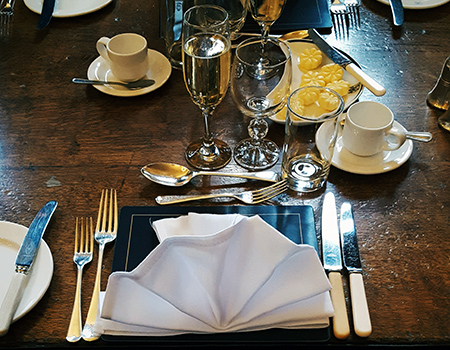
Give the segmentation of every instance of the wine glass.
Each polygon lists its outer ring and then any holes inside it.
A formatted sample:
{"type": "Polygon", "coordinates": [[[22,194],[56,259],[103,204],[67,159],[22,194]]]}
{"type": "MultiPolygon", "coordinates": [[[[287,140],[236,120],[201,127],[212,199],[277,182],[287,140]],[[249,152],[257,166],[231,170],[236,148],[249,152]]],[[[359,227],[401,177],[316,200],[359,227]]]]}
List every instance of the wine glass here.
{"type": "Polygon", "coordinates": [[[261,32],[263,40],[264,44],[268,38],[271,27],[275,21],[279,18],[287,0],[248,0],[251,13],[252,17],[258,24],[261,28],[261,32]]]}
{"type": "Polygon", "coordinates": [[[245,40],[237,46],[232,70],[231,83],[231,90],[233,98],[239,109],[246,116],[254,117],[248,126],[249,138],[239,142],[234,151],[234,157],[237,163],[248,170],[262,170],[275,164],[278,160],[280,151],[277,145],[272,141],[264,139],[268,131],[268,124],[264,118],[281,110],[286,104],[290,91],[292,76],[292,66],[289,46],[284,42],[276,39],[268,38],[264,44],[264,39],[259,37],[245,40]],[[269,61],[260,62],[260,50],[262,45],[265,45],[265,51],[269,61]],[[262,69],[272,73],[261,80],[257,73],[262,69]]]}
{"type": "Polygon", "coordinates": [[[182,38],[182,48],[183,74],[186,87],[193,101],[201,110],[204,118],[205,130],[203,138],[192,142],[185,151],[185,156],[188,163],[195,168],[205,170],[212,170],[222,168],[230,161],[232,152],[229,146],[224,142],[213,138],[208,121],[217,106],[225,96],[229,83],[230,76],[231,58],[230,49],[231,45],[228,14],[222,7],[207,5],[193,6],[185,12],[183,23],[182,38]]]}

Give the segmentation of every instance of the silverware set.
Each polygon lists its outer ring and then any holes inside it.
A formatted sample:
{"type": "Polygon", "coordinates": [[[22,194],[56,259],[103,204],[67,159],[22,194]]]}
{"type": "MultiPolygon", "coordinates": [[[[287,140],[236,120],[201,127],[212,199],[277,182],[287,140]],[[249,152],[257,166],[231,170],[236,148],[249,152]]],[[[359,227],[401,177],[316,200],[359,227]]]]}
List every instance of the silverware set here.
{"type": "Polygon", "coordinates": [[[348,35],[349,29],[350,27],[359,28],[360,26],[360,0],[331,0],[330,11],[333,23],[334,30],[336,35],[340,36],[344,36],[348,35]]]}
{"type": "Polygon", "coordinates": [[[94,327],[95,321],[98,314],[99,306],[99,296],[101,288],[101,274],[104,248],[106,244],[115,240],[117,234],[118,220],[118,214],[117,195],[116,190],[111,189],[102,190],[95,230],[93,229],[92,218],[80,219],[76,218],[75,239],[75,248],[74,261],[78,268],[76,292],[72,315],[66,339],[70,342],[76,342],[82,338],[87,341],[97,340],[100,336],[94,332],[94,327]],[[93,244],[94,238],[99,246],[99,250],[95,283],[90,305],[85,325],[82,330],[81,301],[81,290],[82,270],[84,265],[92,261],[93,253],[93,244]]]}

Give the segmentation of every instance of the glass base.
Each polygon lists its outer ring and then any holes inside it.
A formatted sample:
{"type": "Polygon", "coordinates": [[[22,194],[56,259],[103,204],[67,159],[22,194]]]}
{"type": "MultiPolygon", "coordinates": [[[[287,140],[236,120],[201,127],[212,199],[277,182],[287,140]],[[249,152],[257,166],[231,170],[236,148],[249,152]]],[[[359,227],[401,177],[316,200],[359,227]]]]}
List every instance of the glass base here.
{"type": "Polygon", "coordinates": [[[203,138],[190,143],[185,152],[185,157],[189,165],[197,169],[204,170],[216,170],[225,167],[230,162],[232,153],[231,149],[225,142],[214,139],[212,143],[205,146],[203,138]]]}
{"type": "Polygon", "coordinates": [[[330,165],[326,162],[310,157],[306,158],[302,157],[297,157],[290,160],[288,164],[285,164],[283,159],[282,173],[282,177],[287,180],[289,188],[298,192],[313,192],[319,190],[325,185],[330,169],[330,165]]]}
{"type": "Polygon", "coordinates": [[[241,166],[249,170],[261,170],[266,169],[274,165],[278,160],[280,151],[277,145],[272,141],[266,139],[262,140],[256,145],[254,144],[252,139],[245,139],[238,143],[234,151],[234,160],[241,166]]]}

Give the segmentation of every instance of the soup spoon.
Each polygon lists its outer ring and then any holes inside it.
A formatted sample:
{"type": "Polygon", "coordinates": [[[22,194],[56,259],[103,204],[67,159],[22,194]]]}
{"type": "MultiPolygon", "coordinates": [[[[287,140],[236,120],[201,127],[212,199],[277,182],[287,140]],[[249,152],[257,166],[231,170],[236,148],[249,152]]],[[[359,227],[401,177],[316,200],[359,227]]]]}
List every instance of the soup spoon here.
{"type": "Polygon", "coordinates": [[[189,182],[196,176],[205,175],[235,177],[275,182],[279,181],[279,174],[273,171],[254,172],[236,173],[213,172],[203,171],[192,171],[184,166],[172,163],[165,163],[162,162],[158,163],[152,163],[142,167],[141,172],[148,179],[159,184],[175,187],[183,186],[189,182]]]}
{"type": "Polygon", "coordinates": [[[131,90],[139,89],[151,86],[155,84],[155,80],[151,79],[146,79],[125,83],[125,82],[103,81],[97,80],[93,80],[78,78],[73,78],[71,82],[79,84],[100,85],[111,85],[111,84],[123,86],[131,90]]]}

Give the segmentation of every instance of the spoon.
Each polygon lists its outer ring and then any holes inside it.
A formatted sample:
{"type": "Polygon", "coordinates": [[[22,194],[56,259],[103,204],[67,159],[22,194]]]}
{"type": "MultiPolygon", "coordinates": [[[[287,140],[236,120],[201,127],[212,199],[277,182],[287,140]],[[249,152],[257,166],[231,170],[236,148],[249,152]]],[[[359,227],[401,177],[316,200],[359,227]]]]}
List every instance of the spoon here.
{"type": "Polygon", "coordinates": [[[126,83],[122,82],[107,81],[93,80],[78,78],[73,78],[71,82],[80,84],[101,85],[108,85],[112,84],[119,85],[126,87],[128,89],[132,90],[139,89],[151,86],[155,84],[155,80],[151,79],[147,79],[130,82],[126,83]]]}
{"type": "Polygon", "coordinates": [[[272,171],[236,173],[213,172],[203,171],[193,171],[181,165],[170,163],[152,163],[145,166],[141,169],[141,173],[150,180],[159,184],[168,186],[177,187],[187,184],[193,177],[201,175],[212,175],[219,176],[236,177],[260,180],[272,182],[277,182],[279,178],[279,174],[272,171]]]}

